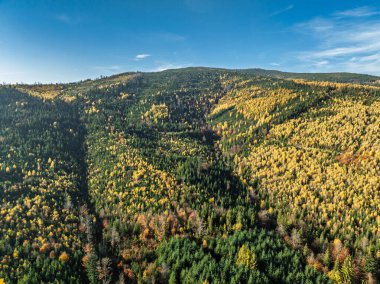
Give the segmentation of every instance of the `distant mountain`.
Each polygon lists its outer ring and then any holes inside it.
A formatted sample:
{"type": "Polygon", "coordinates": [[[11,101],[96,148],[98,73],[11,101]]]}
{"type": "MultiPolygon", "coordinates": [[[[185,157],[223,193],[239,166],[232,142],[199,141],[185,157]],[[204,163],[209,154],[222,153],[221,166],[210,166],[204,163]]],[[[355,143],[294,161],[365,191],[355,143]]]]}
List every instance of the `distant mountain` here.
{"type": "Polygon", "coordinates": [[[346,83],[371,84],[380,84],[380,77],[372,75],[355,73],[343,72],[319,73],[305,73],[287,72],[276,70],[268,70],[259,68],[239,69],[210,68],[208,67],[190,67],[186,68],[176,69],[169,70],[175,72],[189,72],[194,71],[201,72],[206,70],[235,72],[241,74],[245,74],[271,77],[281,79],[301,79],[315,81],[324,81],[346,83]]]}
{"type": "Polygon", "coordinates": [[[39,85],[38,89],[41,89],[41,86],[56,86],[52,89],[62,89],[62,87],[70,89],[79,87],[77,85],[84,87],[94,87],[107,82],[120,83],[120,81],[124,81],[132,74],[151,74],[158,73],[177,74],[188,74],[197,73],[202,74],[209,72],[221,72],[233,74],[233,73],[241,75],[252,75],[282,79],[302,79],[310,81],[323,81],[345,83],[350,83],[374,85],[380,85],[380,76],[377,76],[365,74],[344,72],[320,73],[305,73],[287,72],[276,70],[268,70],[259,68],[237,69],[218,68],[210,67],[187,67],[185,68],[171,69],[155,72],[127,72],[116,74],[109,76],[104,76],[94,79],[90,79],[64,84],[65,83],[43,84],[18,84],[19,86],[23,86],[27,88],[34,88],[39,85]]]}
{"type": "Polygon", "coordinates": [[[238,70],[244,72],[256,75],[263,76],[267,76],[282,79],[300,79],[316,81],[326,81],[346,83],[372,84],[380,84],[380,77],[371,75],[354,73],[343,72],[323,73],[302,73],[286,72],[275,70],[268,70],[257,68],[253,68],[255,69],[238,70]]]}

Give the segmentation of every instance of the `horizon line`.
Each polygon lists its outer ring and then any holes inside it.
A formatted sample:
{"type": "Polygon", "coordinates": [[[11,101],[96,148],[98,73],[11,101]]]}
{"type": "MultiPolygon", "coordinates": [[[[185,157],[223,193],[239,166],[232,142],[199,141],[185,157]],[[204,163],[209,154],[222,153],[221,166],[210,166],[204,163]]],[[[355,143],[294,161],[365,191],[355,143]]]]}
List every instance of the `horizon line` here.
{"type": "Polygon", "coordinates": [[[276,72],[292,74],[313,74],[320,75],[327,74],[325,75],[338,74],[347,74],[368,76],[375,77],[380,80],[380,76],[372,74],[364,73],[357,73],[344,71],[322,72],[302,72],[288,71],[276,69],[267,69],[258,67],[240,68],[214,67],[212,66],[186,66],[188,67],[169,68],[162,70],[142,71],[138,70],[134,71],[124,71],[119,73],[115,73],[110,75],[99,75],[98,77],[92,78],[81,79],[76,81],[48,82],[42,82],[38,81],[32,82],[18,82],[12,83],[4,81],[0,83],[0,86],[27,85],[53,85],[74,84],[83,82],[88,81],[94,81],[107,78],[118,76],[125,74],[132,73],[161,73],[169,71],[177,70],[194,69],[216,69],[228,71],[241,71],[258,70],[270,72],[276,72]]]}

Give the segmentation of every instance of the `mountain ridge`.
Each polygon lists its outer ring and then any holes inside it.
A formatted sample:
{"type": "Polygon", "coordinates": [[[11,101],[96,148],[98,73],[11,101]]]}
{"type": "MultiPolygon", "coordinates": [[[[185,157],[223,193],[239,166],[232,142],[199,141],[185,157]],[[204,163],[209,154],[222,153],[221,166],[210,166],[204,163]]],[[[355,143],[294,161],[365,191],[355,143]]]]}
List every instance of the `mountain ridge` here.
{"type": "Polygon", "coordinates": [[[280,79],[300,79],[322,81],[326,81],[346,83],[378,84],[380,84],[380,76],[360,73],[344,72],[291,72],[272,69],[252,68],[245,68],[241,69],[237,68],[208,67],[198,66],[191,66],[193,67],[188,67],[169,69],[158,71],[128,71],[105,76],[101,76],[93,79],[89,78],[78,81],[63,83],[58,82],[56,83],[14,83],[10,84],[6,83],[1,84],[4,86],[25,85],[71,85],[90,81],[103,80],[107,78],[116,78],[127,75],[136,74],[149,74],[171,72],[204,71],[214,71],[235,72],[239,74],[245,74],[263,76],[267,76],[280,79]]]}

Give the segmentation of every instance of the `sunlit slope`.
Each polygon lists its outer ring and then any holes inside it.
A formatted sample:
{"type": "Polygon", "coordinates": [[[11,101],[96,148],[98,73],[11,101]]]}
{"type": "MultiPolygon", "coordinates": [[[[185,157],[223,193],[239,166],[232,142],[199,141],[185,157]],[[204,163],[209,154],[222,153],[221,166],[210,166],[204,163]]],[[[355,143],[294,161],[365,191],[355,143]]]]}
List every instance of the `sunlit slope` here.
{"type": "MultiPolygon", "coordinates": [[[[327,282],[327,277],[306,265],[303,256],[287,247],[277,235],[258,228],[256,205],[245,184],[235,174],[214,144],[216,138],[207,124],[207,114],[215,103],[226,94],[220,80],[224,73],[213,70],[194,70],[190,69],[138,75],[122,85],[92,89],[76,101],[83,108],[82,117],[87,129],[87,156],[89,194],[101,221],[102,241],[98,244],[89,242],[86,260],[96,257],[105,260],[113,270],[113,277],[122,277],[128,281],[150,283],[154,281],[186,283],[190,281],[217,283],[232,283],[317,282],[327,282]]],[[[91,271],[91,264],[86,262],[87,271],[91,271]]]]}
{"type": "Polygon", "coordinates": [[[310,81],[326,81],[344,83],[356,83],[372,85],[379,85],[380,81],[380,77],[371,75],[344,72],[318,73],[301,73],[283,72],[275,70],[253,69],[241,70],[241,71],[253,75],[263,76],[267,76],[279,79],[302,79],[310,81]]]}
{"type": "Polygon", "coordinates": [[[310,264],[331,269],[337,259],[342,265],[347,255],[351,254],[357,257],[354,261],[359,268],[364,262],[363,257],[371,264],[371,259],[380,257],[380,197],[379,192],[380,154],[380,89],[376,87],[318,82],[265,80],[242,78],[238,76],[226,76],[223,81],[228,92],[214,108],[209,117],[210,121],[221,138],[219,146],[234,162],[236,172],[250,182],[255,181],[256,191],[259,196],[261,209],[278,221],[278,231],[295,247],[304,246],[307,242],[314,252],[309,260],[310,264]],[[329,243],[335,239],[334,243],[348,247],[352,251],[339,251],[344,254],[339,257],[329,243]]]}
{"type": "Polygon", "coordinates": [[[378,277],[380,256],[379,249],[379,88],[374,83],[375,78],[352,74],[313,74],[294,78],[287,73],[281,73],[284,79],[250,70],[232,70],[209,68],[187,68],[154,73],[127,73],[69,84],[43,85],[19,85],[1,90],[0,159],[1,236],[0,245],[0,278],[11,283],[22,277],[21,283],[32,283],[60,281],[71,283],[125,282],[130,283],[320,283],[331,281],[338,283],[363,282],[372,283],[378,277]]]}

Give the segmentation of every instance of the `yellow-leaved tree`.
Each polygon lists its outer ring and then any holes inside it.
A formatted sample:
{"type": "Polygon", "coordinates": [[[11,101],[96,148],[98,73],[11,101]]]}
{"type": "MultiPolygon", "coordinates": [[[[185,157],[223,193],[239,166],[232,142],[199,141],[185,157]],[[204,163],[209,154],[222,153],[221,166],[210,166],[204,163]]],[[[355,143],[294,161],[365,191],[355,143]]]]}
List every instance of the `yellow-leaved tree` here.
{"type": "Polygon", "coordinates": [[[153,104],[150,110],[149,110],[144,114],[144,118],[147,119],[154,121],[156,123],[160,121],[162,121],[168,118],[169,116],[169,110],[166,104],[159,104],[157,105],[153,104]]]}
{"type": "Polygon", "coordinates": [[[244,245],[239,249],[238,255],[236,260],[236,264],[239,266],[244,266],[250,269],[256,269],[257,265],[256,260],[256,256],[254,252],[244,245]]]}

